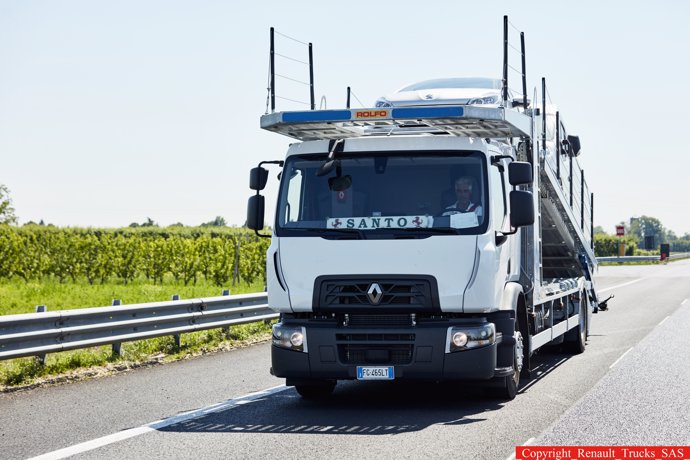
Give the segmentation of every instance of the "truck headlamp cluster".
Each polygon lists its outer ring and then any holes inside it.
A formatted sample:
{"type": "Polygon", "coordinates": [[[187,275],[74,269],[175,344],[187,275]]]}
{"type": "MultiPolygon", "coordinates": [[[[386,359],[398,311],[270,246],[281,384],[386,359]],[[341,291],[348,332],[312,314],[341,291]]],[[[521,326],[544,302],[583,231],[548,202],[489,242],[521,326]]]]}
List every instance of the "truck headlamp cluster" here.
{"type": "Polygon", "coordinates": [[[301,352],[307,352],[307,341],[305,328],[300,326],[291,326],[280,323],[276,323],[272,329],[272,344],[278,347],[301,352]]]}
{"type": "Polygon", "coordinates": [[[490,345],[494,344],[496,340],[495,326],[492,322],[478,325],[456,326],[448,328],[446,349],[446,353],[458,352],[490,345]]]}

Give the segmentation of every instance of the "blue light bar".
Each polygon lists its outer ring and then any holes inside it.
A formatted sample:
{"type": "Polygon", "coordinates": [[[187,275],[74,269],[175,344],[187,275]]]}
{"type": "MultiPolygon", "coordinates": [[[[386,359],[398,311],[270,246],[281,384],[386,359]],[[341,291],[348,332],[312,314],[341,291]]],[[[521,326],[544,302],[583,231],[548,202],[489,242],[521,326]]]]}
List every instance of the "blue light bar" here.
{"type": "Polygon", "coordinates": [[[450,107],[423,107],[389,108],[338,110],[318,110],[308,111],[286,112],[282,113],[282,123],[334,122],[374,120],[390,120],[401,119],[405,120],[416,119],[428,119],[439,118],[460,117],[464,117],[464,108],[461,106],[454,106],[450,107]]]}
{"type": "Polygon", "coordinates": [[[341,121],[346,121],[351,120],[351,110],[322,110],[316,111],[284,112],[281,120],[286,123],[303,122],[341,121]]]}
{"type": "Polygon", "coordinates": [[[420,107],[398,108],[392,109],[392,118],[407,119],[440,118],[457,117],[464,117],[464,108],[461,106],[453,106],[451,107],[420,107]]]}

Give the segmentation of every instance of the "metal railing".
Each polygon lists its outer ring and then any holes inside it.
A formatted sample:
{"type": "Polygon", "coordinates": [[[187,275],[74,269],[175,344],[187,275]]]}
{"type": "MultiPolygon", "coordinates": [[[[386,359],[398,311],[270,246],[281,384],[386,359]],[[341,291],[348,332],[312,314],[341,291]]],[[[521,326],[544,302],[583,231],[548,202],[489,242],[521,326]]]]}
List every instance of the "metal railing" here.
{"type": "MultiPolygon", "coordinates": [[[[660,255],[652,255],[650,256],[617,256],[597,257],[597,262],[606,262],[619,263],[632,262],[655,261],[660,261],[660,255]]],[[[679,259],[690,258],[690,253],[673,253],[669,255],[669,260],[674,260],[679,259]]]]}
{"type": "Polygon", "coordinates": [[[266,292],[259,293],[125,305],[0,316],[0,360],[28,356],[44,357],[46,353],[51,353],[110,344],[116,349],[120,343],[223,327],[278,318],[278,314],[268,308],[266,292]]]}

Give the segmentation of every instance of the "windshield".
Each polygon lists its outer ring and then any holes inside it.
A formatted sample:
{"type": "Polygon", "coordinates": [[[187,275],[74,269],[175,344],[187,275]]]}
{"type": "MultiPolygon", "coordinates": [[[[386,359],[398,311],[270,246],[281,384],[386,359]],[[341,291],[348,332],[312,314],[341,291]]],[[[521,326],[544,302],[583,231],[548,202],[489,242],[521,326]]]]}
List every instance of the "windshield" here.
{"type": "Polygon", "coordinates": [[[498,89],[502,88],[502,80],[486,78],[447,78],[443,79],[428,80],[410,85],[400,90],[401,91],[414,91],[436,89],[465,88],[475,88],[498,89]]]}
{"type": "Polygon", "coordinates": [[[323,177],[316,174],[326,159],[326,154],[289,157],[284,167],[278,205],[276,228],[278,235],[307,236],[316,232],[333,237],[369,238],[375,235],[379,237],[392,237],[439,234],[482,234],[487,228],[487,196],[486,173],[482,154],[478,152],[410,152],[337,154],[337,167],[323,177]]]}

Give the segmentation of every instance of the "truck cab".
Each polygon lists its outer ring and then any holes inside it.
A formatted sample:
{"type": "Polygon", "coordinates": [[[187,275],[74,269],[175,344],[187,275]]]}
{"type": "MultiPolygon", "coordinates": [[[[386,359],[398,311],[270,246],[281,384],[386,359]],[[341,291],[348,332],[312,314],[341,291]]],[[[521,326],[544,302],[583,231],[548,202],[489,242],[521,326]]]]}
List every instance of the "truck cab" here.
{"type": "MultiPolygon", "coordinates": [[[[532,183],[532,165],[516,161],[516,150],[511,144],[484,138],[414,131],[404,135],[373,135],[325,140],[311,140],[291,145],[282,166],[277,208],[267,260],[267,283],[269,306],[282,314],[280,322],[273,327],[272,372],[307,397],[330,393],[337,380],[360,379],[488,380],[511,396],[521,369],[521,360],[514,359],[516,349],[523,346],[515,319],[517,292],[521,292],[520,271],[522,262],[521,241],[518,228],[534,222],[533,194],[516,189],[516,185],[532,183]]],[[[251,227],[262,228],[263,216],[253,212],[257,203],[249,203],[249,222],[251,227]]],[[[268,175],[257,169],[255,177],[268,175]]]]}

